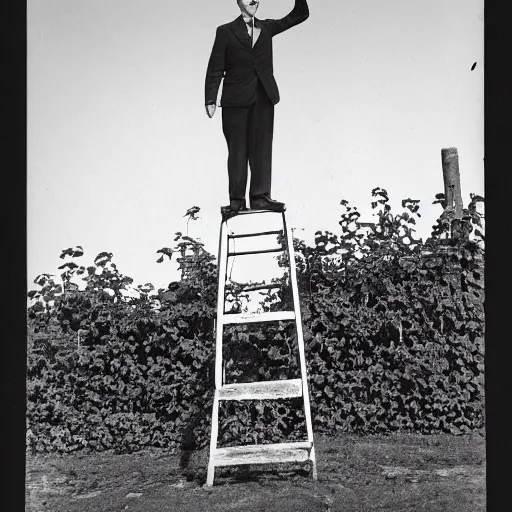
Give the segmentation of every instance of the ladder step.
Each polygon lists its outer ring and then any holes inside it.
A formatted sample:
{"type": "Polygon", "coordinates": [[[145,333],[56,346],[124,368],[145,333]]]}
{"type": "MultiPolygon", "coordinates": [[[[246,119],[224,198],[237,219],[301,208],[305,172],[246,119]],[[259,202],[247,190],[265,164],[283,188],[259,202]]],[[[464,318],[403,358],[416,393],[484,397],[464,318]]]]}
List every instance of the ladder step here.
{"type": "Polygon", "coordinates": [[[280,284],[267,284],[265,285],[260,285],[247,287],[243,288],[239,291],[243,292],[241,293],[246,292],[255,291],[269,289],[278,289],[282,287],[282,285],[280,284]]]}
{"type": "Polygon", "coordinates": [[[226,314],[222,316],[222,321],[224,325],[233,324],[238,324],[279,321],[290,320],[295,320],[295,315],[294,311],[280,311],[278,312],[250,313],[226,314]]]}
{"type": "Polygon", "coordinates": [[[273,213],[273,214],[277,213],[281,214],[285,213],[285,209],[282,211],[268,210],[264,210],[248,209],[246,210],[241,210],[236,214],[239,215],[248,215],[266,213],[273,213]]]}
{"type": "Polygon", "coordinates": [[[268,249],[258,250],[246,251],[232,252],[228,252],[227,256],[230,257],[244,255],[250,255],[268,253],[282,252],[285,250],[282,248],[276,248],[272,249],[268,249]]]}
{"type": "Polygon", "coordinates": [[[289,462],[303,462],[309,460],[312,443],[308,442],[298,442],[294,443],[285,443],[262,445],[254,445],[219,448],[215,451],[214,462],[215,466],[226,466],[248,464],[259,464],[289,462]]]}
{"type": "Polygon", "coordinates": [[[220,389],[219,400],[256,400],[302,397],[302,379],[298,379],[245,383],[240,383],[225,385],[220,389]]]}
{"type": "Polygon", "coordinates": [[[276,231],[269,231],[253,233],[238,234],[232,235],[228,235],[229,240],[230,239],[236,239],[240,238],[253,237],[267,235],[283,235],[283,230],[278,230],[276,231]]]}

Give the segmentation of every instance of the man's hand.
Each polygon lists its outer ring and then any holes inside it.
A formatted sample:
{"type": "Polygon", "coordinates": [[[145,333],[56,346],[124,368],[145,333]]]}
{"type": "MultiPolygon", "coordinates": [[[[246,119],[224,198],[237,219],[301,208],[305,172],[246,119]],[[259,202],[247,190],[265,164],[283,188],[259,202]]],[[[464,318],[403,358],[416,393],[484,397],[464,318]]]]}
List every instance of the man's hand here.
{"type": "Polygon", "coordinates": [[[214,104],[209,104],[211,105],[206,105],[206,112],[209,118],[212,118],[216,110],[216,105],[214,104]]]}

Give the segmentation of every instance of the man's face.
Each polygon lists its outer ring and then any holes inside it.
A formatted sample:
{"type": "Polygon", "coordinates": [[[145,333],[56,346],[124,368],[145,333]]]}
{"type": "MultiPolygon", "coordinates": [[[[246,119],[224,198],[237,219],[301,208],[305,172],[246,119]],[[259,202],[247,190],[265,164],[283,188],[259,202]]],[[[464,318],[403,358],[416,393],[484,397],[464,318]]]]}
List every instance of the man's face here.
{"type": "Polygon", "coordinates": [[[259,5],[259,0],[238,0],[238,4],[242,12],[243,12],[251,16],[255,16],[257,10],[259,5]]]}

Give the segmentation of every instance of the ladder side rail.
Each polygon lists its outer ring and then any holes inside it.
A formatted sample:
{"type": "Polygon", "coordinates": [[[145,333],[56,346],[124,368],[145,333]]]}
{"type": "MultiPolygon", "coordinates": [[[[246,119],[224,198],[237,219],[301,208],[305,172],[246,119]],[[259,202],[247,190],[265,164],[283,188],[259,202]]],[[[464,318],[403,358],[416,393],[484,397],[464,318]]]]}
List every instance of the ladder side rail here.
{"type": "Polygon", "coordinates": [[[221,236],[219,252],[219,278],[218,285],[217,308],[216,343],[215,344],[215,387],[217,390],[221,388],[223,382],[222,375],[222,352],[223,336],[225,301],[225,290],[227,271],[227,252],[228,248],[226,232],[227,226],[225,222],[222,222],[221,227],[221,236]]]}
{"type": "Polygon", "coordinates": [[[218,266],[218,284],[217,307],[215,350],[215,384],[213,405],[212,412],[209,460],[206,485],[210,487],[213,485],[215,470],[216,455],[219,425],[219,401],[223,378],[222,367],[223,318],[225,305],[225,284],[227,272],[227,237],[224,232],[227,228],[225,221],[222,221],[220,231],[218,266]]]}
{"type": "Polygon", "coordinates": [[[291,230],[287,225],[284,213],[283,214],[283,223],[285,227],[286,234],[287,250],[289,258],[290,277],[296,320],[297,340],[299,351],[299,355],[301,370],[303,389],[303,395],[305,410],[307,432],[309,442],[313,443],[313,435],[309,395],[307,371],[305,357],[305,352],[303,335],[302,322],[296,274],[295,256],[293,244],[293,236],[291,230]]]}
{"type": "MultiPolygon", "coordinates": [[[[220,283],[221,267],[220,262],[222,246],[223,239],[222,234],[223,236],[222,227],[223,223],[221,221],[221,226],[219,232],[218,254],[217,259],[217,283],[220,283]]],[[[217,326],[219,322],[218,312],[217,315],[215,319],[214,320],[214,333],[218,332],[217,331],[217,326]]]]}
{"type": "Polygon", "coordinates": [[[289,259],[290,277],[295,312],[296,322],[297,341],[299,349],[299,354],[303,391],[303,400],[308,440],[311,444],[310,459],[312,463],[312,476],[315,481],[318,479],[315,447],[313,439],[313,434],[308,383],[308,379],[305,358],[305,351],[303,335],[302,322],[296,274],[295,254],[293,244],[293,236],[291,230],[287,225],[284,212],[282,213],[283,223],[285,229],[287,246],[289,259]]]}
{"type": "MultiPolygon", "coordinates": [[[[222,309],[220,312],[221,316],[225,314],[226,288],[227,278],[228,274],[229,258],[230,245],[229,238],[229,231],[227,223],[227,219],[221,227],[222,239],[225,244],[223,253],[225,254],[224,261],[225,259],[224,271],[224,275],[222,281],[223,290],[222,291],[222,309]],[[223,226],[226,232],[222,232],[222,228],[223,226]]],[[[223,355],[221,352],[221,360],[220,365],[222,369],[221,381],[221,385],[223,385],[225,381],[225,361],[222,360],[223,355]]],[[[220,334],[221,338],[220,344],[222,348],[223,336],[223,329],[220,334]]],[[[224,319],[222,322],[222,329],[225,325],[224,319]]],[[[220,262],[220,255],[219,260],[220,262]]]]}
{"type": "Polygon", "coordinates": [[[214,389],[214,393],[213,408],[212,412],[211,429],[211,437],[209,455],[209,460],[207,474],[207,478],[206,485],[210,488],[213,484],[215,472],[216,455],[218,436],[219,412],[219,395],[220,393],[218,389],[214,389]]]}

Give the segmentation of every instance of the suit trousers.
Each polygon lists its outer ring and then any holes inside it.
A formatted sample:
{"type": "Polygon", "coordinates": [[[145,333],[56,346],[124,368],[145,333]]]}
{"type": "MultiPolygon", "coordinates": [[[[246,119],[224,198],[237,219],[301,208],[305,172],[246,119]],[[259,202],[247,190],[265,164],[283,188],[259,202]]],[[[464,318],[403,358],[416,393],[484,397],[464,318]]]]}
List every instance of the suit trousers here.
{"type": "Polygon", "coordinates": [[[258,85],[256,102],[248,106],[222,108],[222,117],[223,131],[228,145],[228,161],[229,193],[230,199],[245,199],[249,164],[251,172],[250,188],[249,193],[251,199],[263,196],[270,197],[271,189],[272,144],[273,140],[274,116],[274,107],[260,81],[258,85]]]}

